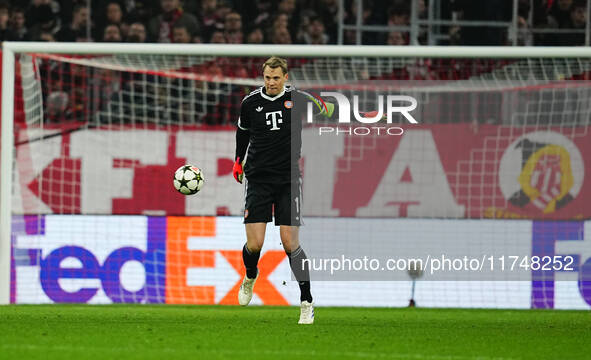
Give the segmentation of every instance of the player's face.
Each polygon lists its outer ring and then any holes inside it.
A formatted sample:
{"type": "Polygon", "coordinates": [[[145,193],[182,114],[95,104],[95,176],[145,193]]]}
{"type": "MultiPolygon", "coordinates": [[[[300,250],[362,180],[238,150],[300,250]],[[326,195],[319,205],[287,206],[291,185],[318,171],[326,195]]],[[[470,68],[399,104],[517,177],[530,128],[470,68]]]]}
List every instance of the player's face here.
{"type": "Polygon", "coordinates": [[[285,82],[288,78],[288,73],[284,74],[280,67],[273,68],[266,66],[263,72],[265,90],[268,95],[273,96],[277,95],[283,90],[285,82]]]}

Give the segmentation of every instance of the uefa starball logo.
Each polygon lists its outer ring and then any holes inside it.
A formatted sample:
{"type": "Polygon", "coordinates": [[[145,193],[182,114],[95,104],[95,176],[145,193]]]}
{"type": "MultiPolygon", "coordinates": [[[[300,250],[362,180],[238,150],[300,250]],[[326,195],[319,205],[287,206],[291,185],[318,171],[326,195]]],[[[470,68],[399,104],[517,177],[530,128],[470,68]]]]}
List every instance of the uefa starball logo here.
{"type": "Polygon", "coordinates": [[[337,136],[342,135],[357,136],[380,135],[401,136],[405,132],[402,127],[392,125],[395,114],[399,114],[404,120],[411,124],[419,124],[411,112],[417,108],[418,102],[414,97],[405,95],[376,95],[377,110],[359,111],[359,95],[352,95],[353,107],[351,112],[351,103],[348,96],[338,92],[323,91],[318,95],[312,92],[313,100],[307,103],[307,124],[314,124],[314,106],[318,109],[320,113],[329,114],[332,119],[338,119],[338,124],[324,124],[318,127],[318,136],[331,135],[337,136]],[[352,112],[354,120],[350,118],[352,112]]]}

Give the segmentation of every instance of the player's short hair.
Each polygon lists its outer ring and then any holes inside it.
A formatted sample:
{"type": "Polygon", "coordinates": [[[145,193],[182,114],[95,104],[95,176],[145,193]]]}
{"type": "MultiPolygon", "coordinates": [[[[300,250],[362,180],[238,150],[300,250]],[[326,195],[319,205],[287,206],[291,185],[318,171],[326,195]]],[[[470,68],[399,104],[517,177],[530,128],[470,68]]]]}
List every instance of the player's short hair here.
{"type": "Polygon", "coordinates": [[[283,74],[287,74],[288,71],[287,62],[285,59],[275,56],[272,56],[264,62],[262,66],[262,70],[264,71],[266,66],[268,66],[271,68],[275,68],[280,67],[282,70],[283,74]]]}

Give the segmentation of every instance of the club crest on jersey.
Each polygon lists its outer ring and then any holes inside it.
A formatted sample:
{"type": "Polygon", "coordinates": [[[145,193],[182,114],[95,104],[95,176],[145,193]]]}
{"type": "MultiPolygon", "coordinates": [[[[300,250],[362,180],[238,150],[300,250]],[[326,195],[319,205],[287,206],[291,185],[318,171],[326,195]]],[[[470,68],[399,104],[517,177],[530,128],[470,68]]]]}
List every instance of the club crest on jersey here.
{"type": "Polygon", "coordinates": [[[264,107],[260,106],[255,109],[257,112],[260,112],[264,109],[262,108],[264,107]]]}
{"type": "Polygon", "coordinates": [[[285,108],[290,109],[293,107],[293,102],[290,100],[286,100],[284,103],[285,108]]]}

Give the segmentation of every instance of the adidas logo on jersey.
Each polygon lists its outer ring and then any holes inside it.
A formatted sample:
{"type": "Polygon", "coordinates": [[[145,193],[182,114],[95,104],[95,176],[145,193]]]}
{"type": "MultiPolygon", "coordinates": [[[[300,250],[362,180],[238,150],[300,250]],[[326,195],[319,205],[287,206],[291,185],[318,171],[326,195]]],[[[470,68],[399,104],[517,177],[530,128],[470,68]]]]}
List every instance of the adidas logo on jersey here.
{"type": "Polygon", "coordinates": [[[263,109],[263,107],[261,106],[257,107],[256,110],[257,112],[261,112],[263,109]]]}

